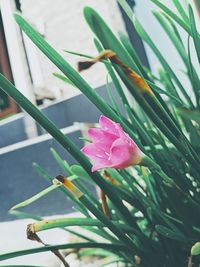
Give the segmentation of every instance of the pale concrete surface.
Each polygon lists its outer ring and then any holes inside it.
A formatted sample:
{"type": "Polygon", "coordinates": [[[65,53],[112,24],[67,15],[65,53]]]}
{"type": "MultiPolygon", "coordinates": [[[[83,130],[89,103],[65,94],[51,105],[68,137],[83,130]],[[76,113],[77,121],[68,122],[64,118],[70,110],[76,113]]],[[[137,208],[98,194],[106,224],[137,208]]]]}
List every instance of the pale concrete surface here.
{"type": "MultiPolygon", "coordinates": [[[[8,253],[13,251],[27,249],[37,247],[41,247],[41,244],[34,241],[28,240],[26,237],[26,228],[29,223],[33,223],[34,221],[30,219],[22,219],[24,220],[19,220],[0,223],[0,235],[1,239],[0,246],[0,254],[8,253]]],[[[20,265],[34,265],[52,267],[56,267],[61,265],[60,261],[50,252],[44,252],[15,258],[3,261],[0,262],[0,266],[5,265],[17,264],[20,265]]],[[[46,243],[51,244],[63,244],[68,242],[68,233],[60,229],[54,229],[46,231],[39,234],[40,238],[46,243]]],[[[56,218],[62,216],[47,217],[50,218],[56,218]]]]}

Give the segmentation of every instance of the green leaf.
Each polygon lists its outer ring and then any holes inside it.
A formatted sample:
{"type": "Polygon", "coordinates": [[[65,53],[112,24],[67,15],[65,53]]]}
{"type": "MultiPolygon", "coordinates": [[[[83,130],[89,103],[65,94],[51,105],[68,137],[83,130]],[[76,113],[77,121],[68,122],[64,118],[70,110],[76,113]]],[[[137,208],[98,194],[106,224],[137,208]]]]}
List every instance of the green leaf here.
{"type": "Polygon", "coordinates": [[[31,219],[39,221],[43,219],[42,218],[38,216],[28,213],[22,212],[23,211],[13,210],[9,210],[9,213],[21,219],[25,219],[30,218],[28,219],[32,218],[31,219]]]}
{"type": "Polygon", "coordinates": [[[145,71],[142,63],[134,48],[129,39],[125,34],[120,32],[120,36],[119,34],[120,40],[126,49],[127,51],[133,59],[139,69],[141,73],[144,77],[144,78],[148,78],[148,76],[145,71]]]}
{"type": "Polygon", "coordinates": [[[70,80],[65,76],[59,73],[53,73],[54,76],[59,79],[68,84],[69,84],[73,86],[76,86],[70,81],[72,80],[70,80]]]}
{"type": "Polygon", "coordinates": [[[51,245],[53,246],[47,245],[47,246],[29,249],[24,250],[20,250],[4,254],[0,254],[0,261],[21,256],[27,255],[44,252],[53,250],[72,249],[91,248],[101,248],[107,250],[113,251],[117,254],[120,251],[129,252],[125,246],[116,244],[98,243],[90,243],[85,242],[83,243],[78,243],[57,245],[51,245]]]}
{"type": "Polygon", "coordinates": [[[48,220],[44,220],[37,222],[34,223],[34,231],[37,232],[55,228],[60,228],[72,226],[89,226],[100,227],[100,228],[104,226],[99,220],[90,218],[79,218],[75,217],[77,218],[60,218],[48,220]]]}
{"type": "Polygon", "coordinates": [[[167,15],[173,19],[173,21],[175,21],[190,35],[191,35],[191,31],[189,25],[179,17],[165,5],[159,1],[157,0],[151,0],[151,2],[152,2],[156,5],[167,15]]]}
{"type": "Polygon", "coordinates": [[[115,110],[117,114],[121,117],[121,111],[112,93],[112,89],[114,89],[110,86],[108,78],[108,74],[107,76],[106,79],[106,90],[109,98],[112,104],[113,109],[115,110]]]}
{"type": "Polygon", "coordinates": [[[200,12],[200,0],[196,0],[197,8],[198,12],[200,12]]]}
{"type": "Polygon", "coordinates": [[[198,242],[194,244],[191,249],[191,254],[192,256],[199,255],[200,253],[200,242],[198,242]]]}
{"type": "Polygon", "coordinates": [[[200,111],[198,109],[194,110],[191,110],[182,108],[182,109],[180,108],[177,110],[180,115],[184,118],[189,119],[187,120],[192,120],[196,121],[200,126],[200,111]]]}
{"type": "Polygon", "coordinates": [[[163,94],[167,96],[173,101],[179,105],[184,106],[188,106],[184,104],[181,100],[181,99],[173,95],[169,92],[161,88],[155,84],[149,81],[148,80],[148,84],[150,84],[153,89],[160,94],[163,94]]]}
{"type": "MultiPolygon", "coordinates": [[[[178,87],[179,88],[189,104],[193,107],[193,104],[190,97],[189,98],[188,94],[180,81],[177,77],[177,76],[172,69],[157,47],[156,46],[148,34],[144,29],[141,24],[137,21],[135,21],[135,27],[137,31],[141,37],[150,47],[156,56],[159,60],[168,75],[169,75],[170,79],[174,80],[178,87]]],[[[175,93],[176,93],[176,89],[174,88],[175,93]]]]}
{"type": "Polygon", "coordinates": [[[47,188],[36,194],[30,198],[12,207],[11,210],[13,210],[24,207],[28,205],[29,205],[42,197],[43,197],[52,191],[56,189],[61,186],[60,184],[58,185],[53,185],[47,188]]]}
{"type": "Polygon", "coordinates": [[[100,249],[90,248],[92,249],[87,249],[80,251],[80,254],[79,255],[83,257],[90,256],[96,256],[103,257],[114,256],[114,254],[112,252],[101,249],[100,249]]]}
{"type": "Polygon", "coordinates": [[[181,15],[186,24],[189,24],[190,23],[189,18],[184,9],[182,6],[182,3],[181,5],[180,0],[173,0],[173,2],[176,8],[180,15],[180,17],[181,15]]]}
{"type": "Polygon", "coordinates": [[[182,242],[188,242],[188,240],[186,239],[181,235],[162,225],[156,225],[155,228],[157,232],[163,236],[167,237],[167,238],[182,242]]]}
{"type": "Polygon", "coordinates": [[[61,158],[59,154],[57,153],[55,149],[51,148],[50,149],[50,150],[54,158],[62,170],[64,171],[65,175],[72,175],[72,173],[71,173],[69,164],[61,158]]]}
{"type": "Polygon", "coordinates": [[[70,171],[76,175],[89,181],[91,181],[91,178],[81,165],[74,165],[70,166],[70,171]]]}
{"type": "Polygon", "coordinates": [[[200,42],[199,33],[198,33],[195,21],[195,19],[193,11],[191,5],[189,5],[189,15],[190,19],[191,31],[191,35],[193,39],[197,55],[199,63],[200,63],[200,44],[199,46],[200,42]]]}
{"type": "Polygon", "coordinates": [[[77,52],[66,50],[64,50],[65,52],[70,54],[82,57],[91,59],[92,57],[93,59],[93,56],[85,54],[84,54],[77,52]]]}

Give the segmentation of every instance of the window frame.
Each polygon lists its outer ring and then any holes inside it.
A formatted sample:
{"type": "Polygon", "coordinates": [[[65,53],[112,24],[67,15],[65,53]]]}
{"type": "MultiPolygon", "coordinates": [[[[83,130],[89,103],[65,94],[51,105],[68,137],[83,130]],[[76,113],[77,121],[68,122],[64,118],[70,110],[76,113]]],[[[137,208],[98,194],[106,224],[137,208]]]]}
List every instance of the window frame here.
{"type": "MultiPolygon", "coordinates": [[[[13,82],[13,80],[11,68],[8,54],[5,36],[4,32],[3,23],[1,15],[1,10],[0,12],[0,56],[0,71],[6,78],[12,82],[13,82]]],[[[16,114],[19,110],[19,109],[17,105],[12,98],[8,96],[8,107],[0,111],[0,119],[3,118],[4,118],[12,114],[16,114]]]]}

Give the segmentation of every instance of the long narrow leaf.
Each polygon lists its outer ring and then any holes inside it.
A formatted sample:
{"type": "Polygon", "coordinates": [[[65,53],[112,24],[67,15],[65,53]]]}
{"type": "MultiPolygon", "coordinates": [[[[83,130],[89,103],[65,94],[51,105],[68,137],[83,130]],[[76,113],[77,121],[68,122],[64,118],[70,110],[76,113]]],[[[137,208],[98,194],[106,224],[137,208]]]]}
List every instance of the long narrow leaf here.
{"type": "MultiPolygon", "coordinates": [[[[0,261],[21,256],[27,255],[44,252],[53,250],[72,249],[91,248],[100,248],[108,250],[113,251],[117,254],[119,250],[120,251],[128,252],[127,247],[120,245],[116,244],[100,243],[89,243],[84,242],[84,243],[67,244],[47,246],[30,249],[16,251],[4,254],[0,254],[0,261]]],[[[130,252],[131,254],[131,249],[130,252]]]]}

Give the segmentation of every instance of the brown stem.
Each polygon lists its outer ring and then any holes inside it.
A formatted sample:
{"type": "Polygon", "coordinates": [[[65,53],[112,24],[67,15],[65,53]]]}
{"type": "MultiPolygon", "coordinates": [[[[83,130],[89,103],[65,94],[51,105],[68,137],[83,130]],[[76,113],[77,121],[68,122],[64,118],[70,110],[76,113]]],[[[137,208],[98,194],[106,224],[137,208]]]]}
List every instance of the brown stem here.
{"type": "MultiPolygon", "coordinates": [[[[30,223],[27,227],[27,238],[33,241],[36,241],[44,245],[45,246],[49,245],[47,244],[45,244],[34,231],[33,225],[31,224],[30,223]]],[[[70,267],[70,266],[66,261],[64,257],[62,255],[58,250],[51,250],[52,253],[59,258],[65,267],[70,267]]]]}
{"type": "Polygon", "coordinates": [[[200,19],[200,11],[199,6],[197,2],[197,0],[194,0],[194,1],[197,11],[199,17],[200,19]]]}
{"type": "Polygon", "coordinates": [[[192,257],[191,255],[188,259],[188,267],[192,267],[193,265],[192,261],[192,257]]]}
{"type": "Polygon", "coordinates": [[[100,196],[102,203],[102,209],[105,215],[109,218],[110,218],[110,213],[107,203],[107,201],[105,193],[101,190],[100,192],[100,196]]]}

